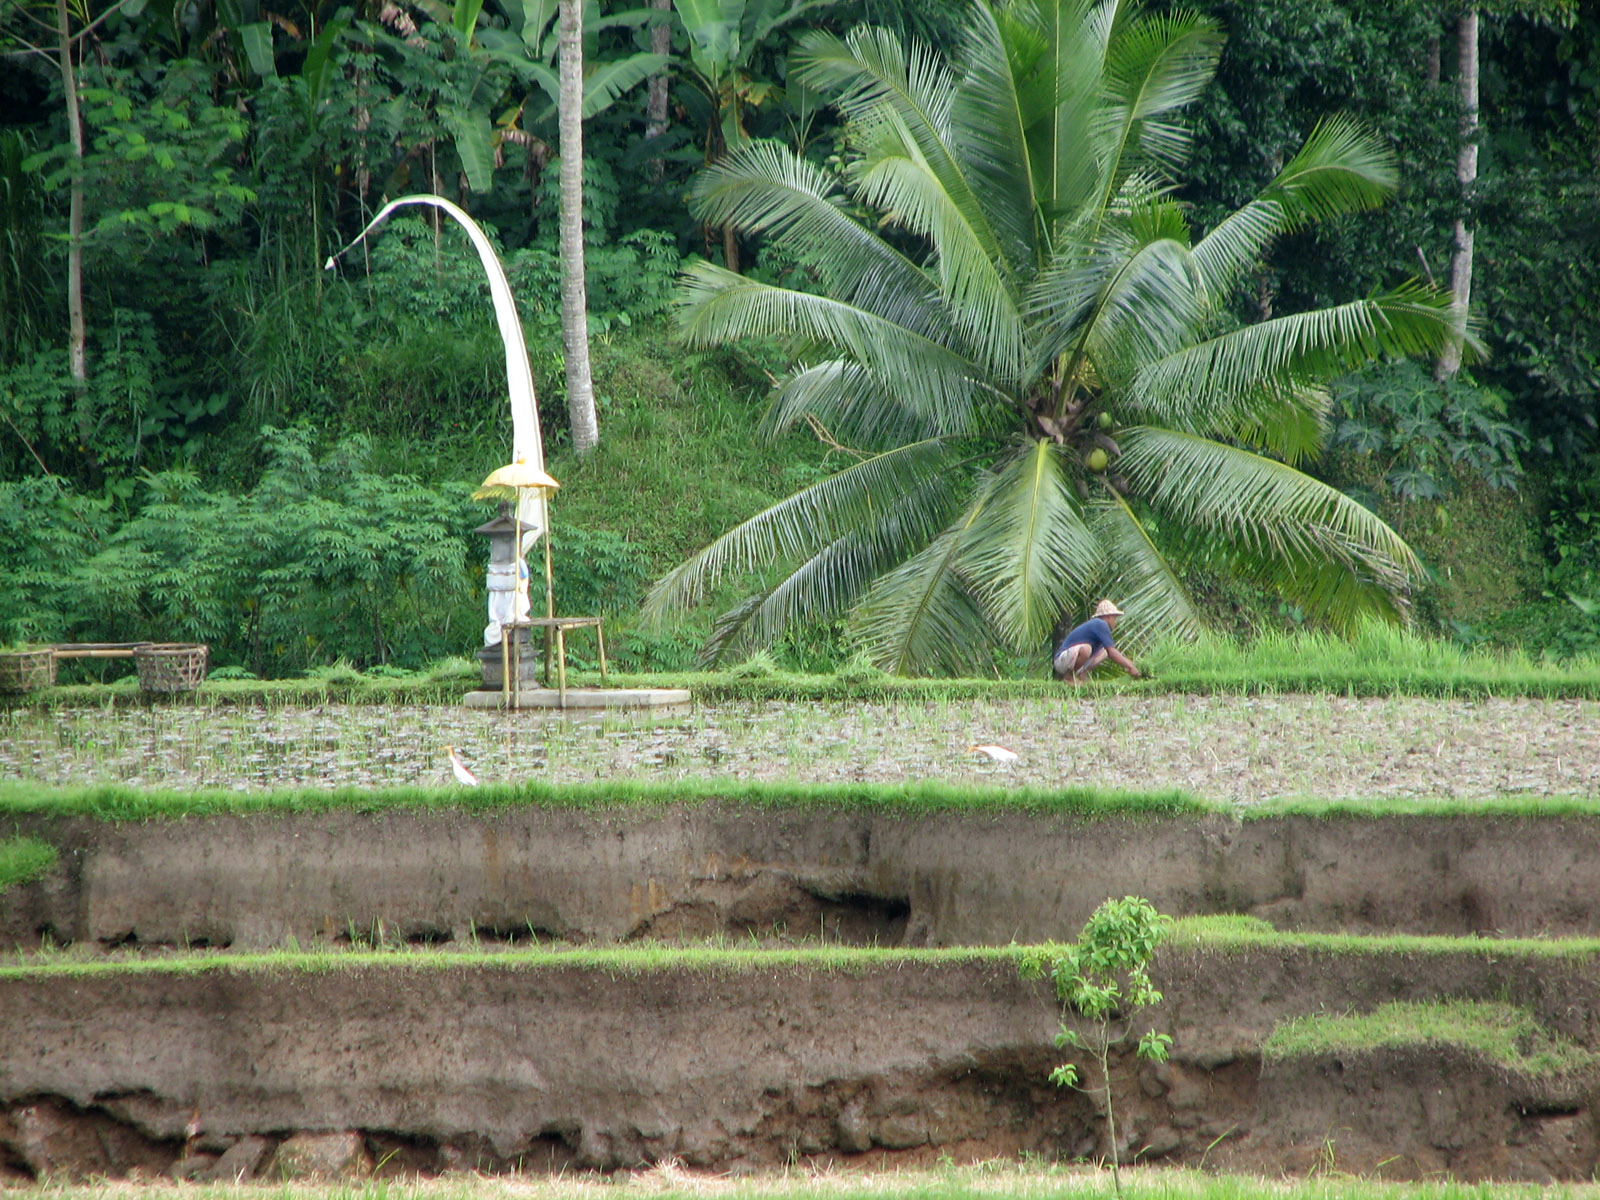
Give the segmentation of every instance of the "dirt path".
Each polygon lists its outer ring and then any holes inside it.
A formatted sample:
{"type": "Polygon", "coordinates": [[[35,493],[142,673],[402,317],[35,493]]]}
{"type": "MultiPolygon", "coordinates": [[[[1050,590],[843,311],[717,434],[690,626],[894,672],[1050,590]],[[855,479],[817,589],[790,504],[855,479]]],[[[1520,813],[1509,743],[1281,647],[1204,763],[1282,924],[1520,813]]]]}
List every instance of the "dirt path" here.
{"type": "Polygon", "coordinates": [[[1245,802],[1286,796],[1487,798],[1504,795],[1593,795],[1600,791],[1600,704],[1592,701],[1357,699],[1317,696],[1118,696],[1091,691],[1055,700],[701,706],[686,715],[565,720],[536,714],[504,715],[438,707],[207,710],[173,707],[138,710],[16,710],[0,715],[0,775],[57,783],[118,782],[177,788],[376,785],[448,782],[444,745],[455,744],[485,782],[529,778],[577,781],[620,777],[902,782],[931,779],[1056,787],[1081,783],[1124,788],[1185,788],[1207,797],[1245,802]],[[996,765],[967,751],[974,743],[999,743],[1020,755],[1016,764],[996,765]]]}

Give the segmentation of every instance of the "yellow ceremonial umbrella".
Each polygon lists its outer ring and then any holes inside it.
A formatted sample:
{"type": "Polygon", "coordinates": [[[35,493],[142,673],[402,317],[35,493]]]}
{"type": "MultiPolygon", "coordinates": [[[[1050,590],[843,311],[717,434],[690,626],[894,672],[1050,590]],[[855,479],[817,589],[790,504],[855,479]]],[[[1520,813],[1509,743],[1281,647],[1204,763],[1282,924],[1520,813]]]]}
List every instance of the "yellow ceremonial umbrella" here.
{"type": "Polygon", "coordinates": [[[559,483],[542,469],[519,459],[490,473],[473,495],[474,499],[500,498],[510,495],[517,513],[516,522],[515,563],[520,581],[523,562],[523,552],[521,540],[521,491],[528,490],[540,492],[544,500],[543,513],[547,610],[547,617],[553,617],[553,582],[550,546],[550,525],[547,494],[559,488],[559,483]]]}

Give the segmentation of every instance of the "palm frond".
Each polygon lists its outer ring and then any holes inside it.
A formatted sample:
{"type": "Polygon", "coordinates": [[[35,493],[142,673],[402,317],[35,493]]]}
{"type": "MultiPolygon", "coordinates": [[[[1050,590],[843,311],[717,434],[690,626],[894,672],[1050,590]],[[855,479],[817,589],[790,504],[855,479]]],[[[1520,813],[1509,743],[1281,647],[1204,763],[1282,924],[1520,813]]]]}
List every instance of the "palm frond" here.
{"type": "Polygon", "coordinates": [[[981,667],[994,636],[984,615],[956,567],[966,545],[968,526],[983,506],[984,496],[979,494],[965,515],[916,555],[891,572],[880,577],[854,615],[854,627],[872,663],[895,674],[971,674],[981,667]]]}
{"type": "Polygon", "coordinates": [[[684,273],[676,301],[678,331],[690,344],[709,345],[751,337],[769,336],[799,338],[812,345],[826,346],[899,381],[937,430],[953,432],[970,428],[972,389],[968,380],[985,375],[978,366],[937,342],[855,306],[824,296],[775,287],[702,261],[691,265],[684,273]]]}
{"type": "Polygon", "coordinates": [[[706,649],[720,657],[731,649],[752,650],[771,645],[792,624],[827,620],[843,614],[863,596],[874,581],[928,543],[954,514],[964,491],[964,481],[945,473],[925,476],[918,484],[867,514],[861,522],[798,564],[779,583],[754,595],[720,618],[706,649]]]}
{"type": "Polygon", "coordinates": [[[1127,374],[1134,365],[1167,355],[1187,341],[1202,314],[1197,289],[1198,283],[1187,246],[1164,236],[1142,244],[1125,225],[1114,224],[1101,230],[1099,242],[1089,260],[1069,260],[1065,268],[1048,270],[1026,297],[1037,330],[1033,339],[1037,363],[1044,364],[1068,350],[1082,348],[1105,379],[1127,374]]]}
{"type": "Polygon", "coordinates": [[[1397,180],[1393,154],[1385,144],[1348,117],[1334,117],[1319,123],[1294,158],[1255,199],[1222,221],[1195,246],[1194,253],[1213,303],[1221,304],[1241,273],[1251,268],[1274,237],[1314,222],[1375,207],[1394,191],[1397,180]]]}
{"type": "Polygon", "coordinates": [[[982,203],[951,144],[949,112],[955,93],[955,76],[934,51],[916,42],[907,50],[892,32],[879,28],[857,28],[843,40],[820,30],[801,36],[791,56],[792,67],[805,85],[835,95],[835,102],[853,123],[868,131],[882,127],[886,114],[892,113],[906,139],[971,229],[990,261],[1003,262],[1002,252],[982,203]]]}
{"type": "Polygon", "coordinates": [[[1192,251],[1210,304],[1221,309],[1229,298],[1230,291],[1241,276],[1254,267],[1273,240],[1290,226],[1279,199],[1257,197],[1227,216],[1195,243],[1192,251]]]}
{"type": "Polygon", "coordinates": [[[1084,343],[1103,380],[1112,385],[1136,372],[1138,365],[1168,353],[1186,342],[1199,318],[1198,283],[1188,248],[1168,238],[1139,245],[1107,280],[1085,329],[1084,343]]]}
{"type": "Polygon", "coordinates": [[[1191,12],[1178,12],[1143,15],[1119,28],[1109,41],[1103,75],[1103,101],[1093,120],[1101,148],[1102,175],[1101,194],[1109,198],[1126,170],[1149,162],[1169,174],[1182,165],[1189,148],[1189,135],[1181,125],[1163,118],[1196,99],[1213,77],[1224,39],[1214,19],[1191,12]]]}
{"type": "Polygon", "coordinates": [[[1343,494],[1283,464],[1237,448],[1185,433],[1145,426],[1122,431],[1118,469],[1152,508],[1228,545],[1237,564],[1295,597],[1310,610],[1340,624],[1357,611],[1391,616],[1402,608],[1411,581],[1422,569],[1408,545],[1382,520],[1343,494]]]}
{"type": "Polygon", "coordinates": [[[1237,410],[1233,423],[1218,430],[1220,434],[1247,447],[1259,450],[1294,467],[1322,452],[1329,432],[1328,413],[1332,398],[1326,387],[1308,382],[1292,381],[1287,384],[1264,389],[1257,404],[1246,397],[1237,410]]]}
{"type": "Polygon", "coordinates": [[[955,329],[945,308],[936,283],[923,269],[844,211],[834,178],[775,142],[753,142],[699,173],[690,189],[690,210],[696,218],[714,226],[731,225],[744,232],[761,233],[776,240],[821,274],[832,296],[920,334],[949,340],[955,329]]]}
{"type": "Polygon", "coordinates": [[[956,87],[950,112],[950,141],[966,168],[966,174],[980,199],[1013,278],[1030,276],[1037,268],[1038,249],[1033,174],[1029,161],[1024,112],[1008,53],[993,14],[986,4],[974,6],[962,46],[963,75],[956,87]]]}
{"type": "Polygon", "coordinates": [[[1023,330],[1006,265],[990,255],[983,231],[975,230],[925,163],[906,155],[896,146],[891,153],[870,153],[856,165],[851,178],[857,198],[885,213],[887,220],[928,238],[934,247],[934,267],[952,323],[961,328],[968,343],[981,348],[983,358],[998,375],[1016,377],[1022,357],[1023,330]]]}
{"type": "Polygon", "coordinates": [[[897,498],[946,473],[955,454],[943,439],[931,439],[896,448],[857,463],[796,493],[741,523],[654,583],[644,605],[645,616],[658,620],[670,610],[692,606],[704,598],[706,591],[731,575],[764,570],[782,562],[804,562],[863,523],[874,521],[874,513],[894,506],[897,498]]]}
{"type": "Polygon", "coordinates": [[[1399,181],[1395,156],[1386,143],[1349,117],[1338,115],[1320,121],[1299,151],[1268,186],[1262,196],[1280,201],[1292,228],[1374,208],[1393,193],[1399,181]]]}
{"type": "Polygon", "coordinates": [[[1047,439],[1039,439],[1000,465],[983,509],[971,526],[968,550],[959,564],[996,634],[1016,651],[1035,649],[1047,641],[1059,617],[1084,590],[1099,569],[1104,551],[1085,523],[1062,460],[1066,450],[1047,439]]]}
{"type": "MultiPolygon", "coordinates": [[[[1437,291],[1412,284],[1385,295],[1304,313],[1288,315],[1241,328],[1172,353],[1144,368],[1134,381],[1130,396],[1139,411],[1182,429],[1201,432],[1222,429],[1265,388],[1302,379],[1325,379],[1352,370],[1381,355],[1425,356],[1437,352],[1452,336],[1449,297],[1437,291]]],[[[1469,338],[1469,348],[1482,346],[1475,338],[1469,338]]]]}
{"type": "Polygon", "coordinates": [[[1001,435],[1013,413],[1005,396],[995,393],[981,377],[967,380],[970,392],[958,411],[942,412],[928,408],[926,397],[906,390],[898,377],[885,374],[863,363],[836,359],[803,366],[786,376],[776,387],[761,426],[767,436],[781,432],[810,415],[846,444],[873,449],[934,436],[1001,435]]]}
{"type": "Polygon", "coordinates": [[[1126,615],[1125,631],[1118,634],[1134,647],[1168,636],[1186,639],[1196,636],[1203,626],[1190,598],[1174,570],[1126,499],[1109,487],[1104,498],[1091,508],[1090,526],[1107,551],[1108,561],[1115,566],[1098,593],[1114,596],[1126,615]]]}
{"type": "Polygon", "coordinates": [[[744,597],[731,608],[716,618],[711,632],[696,657],[698,665],[710,669],[717,668],[727,653],[752,640],[749,635],[751,621],[771,592],[763,588],[744,597]]]}
{"type": "Polygon", "coordinates": [[[1048,32],[1053,88],[1046,119],[1037,126],[1038,133],[1033,140],[1036,174],[1047,182],[1047,187],[1036,183],[1045,218],[1051,225],[1081,211],[1095,195],[1101,167],[1095,140],[1095,115],[1101,98],[1099,85],[1118,6],[1086,0],[1040,0],[1041,18],[1048,32]]]}

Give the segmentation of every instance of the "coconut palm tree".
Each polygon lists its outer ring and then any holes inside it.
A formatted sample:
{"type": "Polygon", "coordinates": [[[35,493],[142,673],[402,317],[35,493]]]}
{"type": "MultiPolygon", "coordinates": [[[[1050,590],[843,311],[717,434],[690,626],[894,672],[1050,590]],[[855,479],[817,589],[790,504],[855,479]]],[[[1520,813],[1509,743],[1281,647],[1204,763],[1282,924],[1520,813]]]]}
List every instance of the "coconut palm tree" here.
{"type": "Polygon", "coordinates": [[[830,93],[847,121],[850,159],[837,175],[763,142],[703,172],[692,193],[697,216],[775,241],[817,282],[814,292],[774,287],[701,262],[686,272],[679,300],[680,332],[694,345],[780,335],[796,342],[796,365],[776,386],[766,426],[776,432],[803,420],[857,451],[858,461],[739,525],[658,581],[646,604],[654,615],[699,601],[722,580],[757,573],[762,586],[720,620],[709,651],[768,643],[790,622],[848,614],[873,662],[898,672],[962,671],[992,660],[994,646],[1039,652],[1060,620],[1096,594],[1116,595],[1132,630],[1193,633],[1200,623],[1184,575],[1198,566],[1251,578],[1340,627],[1368,614],[1400,619],[1419,563],[1401,538],[1366,509],[1295,469],[1324,435],[1327,380],[1381,354],[1431,354],[1450,337],[1448,299],[1414,284],[1350,303],[1239,327],[1229,314],[1229,295],[1274,237],[1312,221],[1374,206],[1394,188],[1394,166],[1385,149],[1347,120],[1326,120],[1260,196],[1196,239],[1171,192],[1189,143],[1176,116],[1211,80],[1223,39],[1211,19],[1182,12],[1147,14],[1122,0],[1014,0],[1000,9],[977,5],[953,63],[880,29],[806,36],[796,57],[806,83],[830,93]]]}

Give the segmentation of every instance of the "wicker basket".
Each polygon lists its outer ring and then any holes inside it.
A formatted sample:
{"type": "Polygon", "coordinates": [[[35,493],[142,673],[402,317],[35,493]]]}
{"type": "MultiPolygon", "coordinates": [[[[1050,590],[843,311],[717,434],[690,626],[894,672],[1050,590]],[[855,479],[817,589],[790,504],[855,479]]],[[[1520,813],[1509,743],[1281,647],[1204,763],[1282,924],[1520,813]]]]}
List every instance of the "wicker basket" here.
{"type": "Polygon", "coordinates": [[[205,644],[175,644],[149,643],[135,647],[133,654],[141,689],[147,692],[169,693],[196,689],[206,677],[209,647],[205,644]]]}
{"type": "Polygon", "coordinates": [[[0,653],[0,692],[24,692],[55,685],[57,664],[53,647],[42,648],[0,653]]]}

